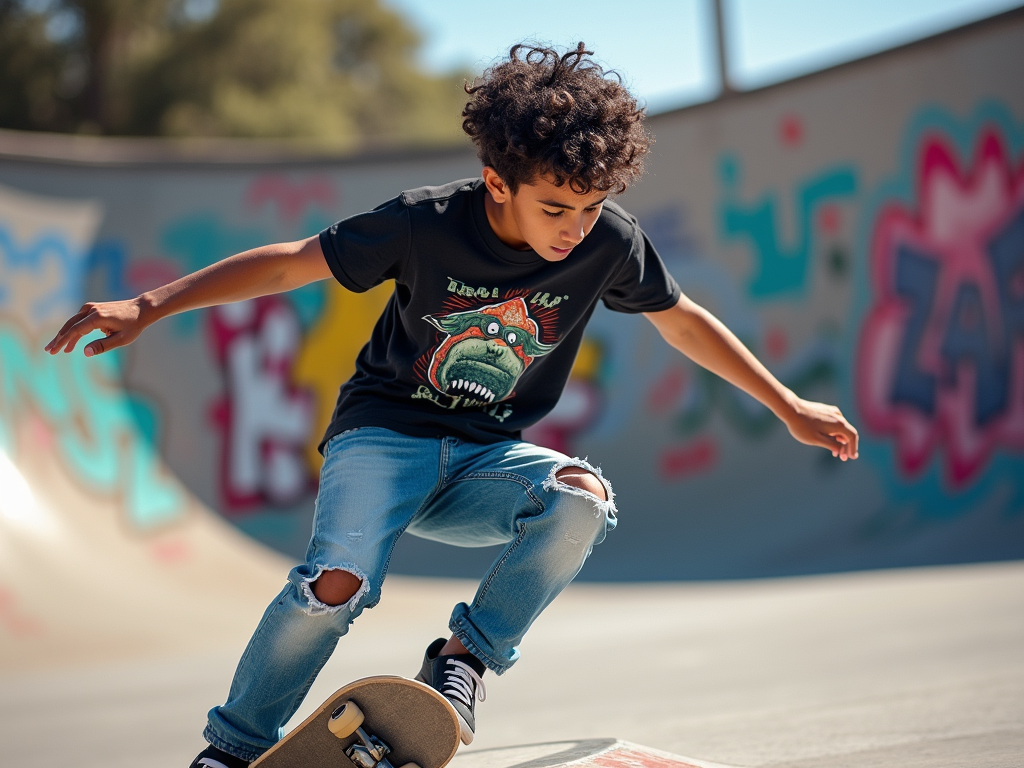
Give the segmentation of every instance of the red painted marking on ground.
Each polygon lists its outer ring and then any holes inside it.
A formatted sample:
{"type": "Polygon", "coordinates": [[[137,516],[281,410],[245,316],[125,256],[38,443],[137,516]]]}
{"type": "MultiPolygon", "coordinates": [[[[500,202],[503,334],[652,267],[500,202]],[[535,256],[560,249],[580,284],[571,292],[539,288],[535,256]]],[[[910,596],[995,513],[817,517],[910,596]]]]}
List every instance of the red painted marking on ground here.
{"type": "Polygon", "coordinates": [[[41,622],[22,611],[14,594],[5,588],[0,587],[0,624],[11,634],[17,637],[24,637],[42,634],[43,626],[41,622]]]}
{"type": "Polygon", "coordinates": [[[679,401],[686,389],[688,378],[686,370],[681,367],[671,367],[655,381],[650,390],[647,401],[648,408],[655,413],[665,412],[673,408],[679,401]]]}
{"type": "Polygon", "coordinates": [[[797,147],[802,144],[804,136],[804,127],[802,119],[795,115],[786,115],[781,120],[779,126],[779,133],[780,141],[784,146],[791,147],[797,147]]]}
{"type": "Polygon", "coordinates": [[[690,475],[697,474],[711,468],[717,461],[717,445],[711,437],[705,437],[683,446],[667,449],[661,455],[659,462],[660,475],[666,480],[674,480],[690,475]]]}
{"type": "Polygon", "coordinates": [[[588,766],[595,766],[599,768],[699,768],[691,763],[679,759],[675,759],[638,750],[615,749],[580,762],[588,766]]]}

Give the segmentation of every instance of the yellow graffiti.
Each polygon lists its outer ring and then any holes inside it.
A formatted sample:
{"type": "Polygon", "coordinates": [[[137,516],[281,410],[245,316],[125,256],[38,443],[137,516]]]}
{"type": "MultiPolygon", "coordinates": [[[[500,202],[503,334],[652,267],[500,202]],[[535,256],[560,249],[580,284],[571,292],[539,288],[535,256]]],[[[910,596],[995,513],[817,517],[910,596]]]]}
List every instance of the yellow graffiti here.
{"type": "Polygon", "coordinates": [[[570,375],[572,379],[588,381],[595,381],[604,355],[603,345],[598,341],[585,337],[582,342],[570,375]]]}
{"type": "Polygon", "coordinates": [[[357,355],[369,338],[376,321],[387,302],[393,289],[392,283],[388,282],[362,294],[353,293],[333,283],[328,287],[325,307],[321,315],[305,338],[295,364],[293,378],[297,385],[308,388],[314,392],[315,402],[314,428],[306,448],[306,457],[313,472],[318,473],[322,459],[317,450],[317,446],[332,416],[339,388],[354,372],[357,355]]]}

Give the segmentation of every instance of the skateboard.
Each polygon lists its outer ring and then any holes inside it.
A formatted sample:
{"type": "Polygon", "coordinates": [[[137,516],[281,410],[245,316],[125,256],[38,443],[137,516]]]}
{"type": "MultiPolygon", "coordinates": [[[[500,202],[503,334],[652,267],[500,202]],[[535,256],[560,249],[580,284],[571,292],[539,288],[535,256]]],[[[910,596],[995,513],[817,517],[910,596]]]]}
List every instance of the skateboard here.
{"type": "Polygon", "coordinates": [[[442,768],[453,758],[460,742],[460,728],[455,710],[441,694],[423,683],[398,676],[376,676],[358,680],[340,689],[303,722],[252,764],[252,768],[442,768]]]}

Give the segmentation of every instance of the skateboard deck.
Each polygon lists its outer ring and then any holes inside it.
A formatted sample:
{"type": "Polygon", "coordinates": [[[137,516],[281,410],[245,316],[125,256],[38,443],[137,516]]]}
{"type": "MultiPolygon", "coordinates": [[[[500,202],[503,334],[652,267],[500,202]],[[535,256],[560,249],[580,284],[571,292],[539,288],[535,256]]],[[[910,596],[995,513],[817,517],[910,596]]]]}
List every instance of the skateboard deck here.
{"type": "Polygon", "coordinates": [[[413,762],[420,768],[442,768],[453,758],[460,741],[460,729],[454,708],[441,694],[423,683],[398,676],[378,676],[358,680],[340,689],[303,722],[252,764],[251,768],[400,768],[413,762]]]}

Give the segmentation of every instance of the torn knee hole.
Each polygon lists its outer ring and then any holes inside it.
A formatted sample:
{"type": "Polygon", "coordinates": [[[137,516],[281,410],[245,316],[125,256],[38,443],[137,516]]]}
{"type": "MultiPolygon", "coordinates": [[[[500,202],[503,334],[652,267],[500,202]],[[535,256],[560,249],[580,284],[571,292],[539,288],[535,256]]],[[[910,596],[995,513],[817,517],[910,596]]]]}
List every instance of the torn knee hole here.
{"type": "Polygon", "coordinates": [[[310,585],[312,591],[317,600],[328,606],[336,606],[349,602],[360,590],[363,586],[363,578],[349,571],[342,569],[332,569],[323,571],[310,585]]]}
{"type": "Polygon", "coordinates": [[[595,474],[584,468],[576,466],[567,466],[558,470],[555,474],[555,478],[559,482],[587,492],[604,501],[608,501],[607,494],[603,483],[595,474]]]}

